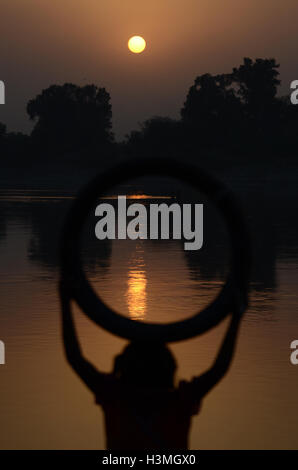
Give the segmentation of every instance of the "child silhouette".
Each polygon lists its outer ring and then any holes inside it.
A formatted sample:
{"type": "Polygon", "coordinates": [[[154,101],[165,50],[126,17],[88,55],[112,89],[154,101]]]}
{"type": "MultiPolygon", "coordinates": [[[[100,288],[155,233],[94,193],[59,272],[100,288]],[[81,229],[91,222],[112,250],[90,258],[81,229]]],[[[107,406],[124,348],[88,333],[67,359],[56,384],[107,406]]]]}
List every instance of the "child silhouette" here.
{"type": "Polygon", "coordinates": [[[114,367],[112,373],[103,373],[99,371],[82,355],[80,346],[76,333],[70,306],[70,298],[67,287],[61,281],[60,286],[64,348],[68,362],[86,385],[94,394],[96,403],[102,407],[104,411],[107,441],[107,448],[111,450],[136,450],[153,449],[168,450],[188,448],[188,440],[192,416],[198,414],[204,397],[226,374],[230,366],[234,351],[242,313],[232,313],[228,329],[214,364],[206,372],[190,381],[181,381],[176,388],[174,382],[176,362],[170,350],[163,343],[141,342],[132,342],[125,347],[121,354],[117,355],[114,362],[114,367]]]}

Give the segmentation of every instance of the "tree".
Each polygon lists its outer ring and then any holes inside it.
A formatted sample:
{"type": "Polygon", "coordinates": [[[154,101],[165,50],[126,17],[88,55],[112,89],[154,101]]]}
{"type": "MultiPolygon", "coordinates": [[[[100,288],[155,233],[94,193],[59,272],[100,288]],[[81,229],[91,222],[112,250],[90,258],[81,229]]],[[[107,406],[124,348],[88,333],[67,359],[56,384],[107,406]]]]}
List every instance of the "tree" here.
{"type": "Polygon", "coordinates": [[[279,66],[274,59],[261,59],[259,58],[254,61],[249,58],[244,58],[243,64],[233,70],[232,77],[238,89],[237,93],[243,103],[245,115],[248,120],[248,126],[252,132],[256,132],[262,139],[266,134],[268,136],[278,130],[282,107],[282,102],[277,97],[277,92],[280,81],[278,78],[279,74],[278,70],[279,66]]]}
{"type": "Polygon", "coordinates": [[[274,59],[257,59],[254,61],[249,58],[244,58],[243,64],[233,70],[232,78],[239,86],[238,94],[246,107],[250,112],[254,113],[263,108],[271,105],[275,102],[277,93],[277,88],[280,84],[280,80],[278,78],[279,74],[278,70],[279,66],[274,59]]]}
{"type": "Polygon", "coordinates": [[[155,116],[143,122],[141,126],[140,130],[132,131],[127,137],[127,141],[126,141],[128,152],[135,154],[142,153],[142,155],[148,154],[161,155],[175,155],[175,153],[179,151],[183,137],[183,131],[181,122],[175,120],[168,117],[155,116]]]}
{"type": "Polygon", "coordinates": [[[62,150],[71,150],[81,148],[98,146],[109,143],[113,140],[112,127],[112,110],[110,102],[110,96],[104,88],[99,88],[94,85],[87,85],[82,87],[67,82],[63,86],[53,85],[42,91],[42,93],[28,103],[27,107],[27,111],[31,120],[37,121],[31,135],[34,140],[46,146],[59,148],[62,150]]]}
{"type": "Polygon", "coordinates": [[[233,86],[233,82],[231,74],[223,74],[214,76],[210,74],[204,74],[196,78],[188,93],[187,97],[181,112],[181,116],[183,121],[193,128],[201,143],[209,144],[218,144],[230,137],[235,132],[235,128],[238,124],[241,113],[241,103],[239,97],[237,97],[233,86]]]}
{"type": "Polygon", "coordinates": [[[6,125],[0,122],[0,138],[1,140],[4,136],[5,138],[6,132],[6,125]]]}
{"type": "Polygon", "coordinates": [[[192,133],[194,145],[220,146],[227,145],[228,149],[261,144],[267,145],[279,128],[284,105],[277,96],[278,87],[280,83],[278,70],[279,66],[274,59],[256,59],[244,58],[243,63],[229,74],[214,75],[206,74],[197,77],[193,85],[190,89],[181,112],[182,119],[189,127],[193,129],[192,133]]]}

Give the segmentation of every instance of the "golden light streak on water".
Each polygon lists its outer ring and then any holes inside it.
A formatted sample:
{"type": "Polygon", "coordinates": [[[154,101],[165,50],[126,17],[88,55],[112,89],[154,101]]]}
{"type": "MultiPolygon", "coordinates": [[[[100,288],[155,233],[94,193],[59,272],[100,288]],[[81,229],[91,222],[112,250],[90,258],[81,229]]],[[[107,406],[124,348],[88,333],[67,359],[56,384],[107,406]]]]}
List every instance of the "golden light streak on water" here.
{"type": "Polygon", "coordinates": [[[130,318],[134,320],[144,320],[146,315],[147,305],[147,281],[145,265],[143,259],[142,252],[137,252],[136,255],[132,261],[131,267],[128,272],[127,285],[127,290],[125,295],[127,303],[130,318]]]}

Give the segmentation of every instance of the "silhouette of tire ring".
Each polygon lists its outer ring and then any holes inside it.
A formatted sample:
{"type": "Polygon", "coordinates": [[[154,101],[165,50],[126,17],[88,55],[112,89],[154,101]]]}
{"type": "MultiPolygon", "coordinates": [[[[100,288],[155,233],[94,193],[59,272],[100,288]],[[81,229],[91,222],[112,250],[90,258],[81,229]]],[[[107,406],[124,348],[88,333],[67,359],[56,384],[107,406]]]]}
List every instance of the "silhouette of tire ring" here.
{"type": "Polygon", "coordinates": [[[139,159],[133,158],[96,176],[79,194],[68,215],[62,236],[61,251],[61,278],[69,288],[70,295],[89,318],[102,327],[115,335],[131,340],[169,342],[184,340],[203,333],[220,323],[230,312],[240,308],[244,311],[247,305],[249,264],[249,239],[241,209],[232,193],[218,180],[206,172],[194,166],[168,158],[157,158],[139,159]],[[80,237],[83,225],[88,214],[98,198],[106,193],[112,187],[127,180],[147,175],[173,177],[180,179],[199,190],[207,196],[221,213],[226,223],[230,239],[231,250],[230,269],[226,282],[217,296],[207,307],[193,316],[184,320],[172,323],[162,324],[134,321],[116,312],[105,304],[97,295],[88,281],[83,270],[80,255],[80,237]]]}

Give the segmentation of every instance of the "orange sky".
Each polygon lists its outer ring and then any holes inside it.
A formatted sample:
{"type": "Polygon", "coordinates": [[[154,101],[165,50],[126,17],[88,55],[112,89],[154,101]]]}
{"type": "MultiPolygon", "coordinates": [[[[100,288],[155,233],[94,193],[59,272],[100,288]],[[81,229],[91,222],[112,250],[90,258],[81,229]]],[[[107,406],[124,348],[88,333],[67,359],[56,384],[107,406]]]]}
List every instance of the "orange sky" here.
{"type": "Polygon", "coordinates": [[[177,117],[189,87],[197,75],[207,72],[216,73],[227,72],[240,63],[244,56],[257,57],[275,57],[282,65],[283,92],[288,93],[290,81],[298,78],[296,51],[298,0],[124,0],[5,0],[0,7],[1,30],[0,35],[0,79],[6,82],[6,105],[0,107],[0,120],[8,124],[9,130],[29,130],[30,126],[25,111],[25,103],[50,84],[70,81],[81,85],[92,82],[101,86],[105,86],[112,96],[114,129],[119,137],[137,126],[138,122],[157,114],[177,117]],[[134,34],[143,35],[147,42],[147,49],[143,54],[133,55],[127,50],[127,40],[134,34]]]}

